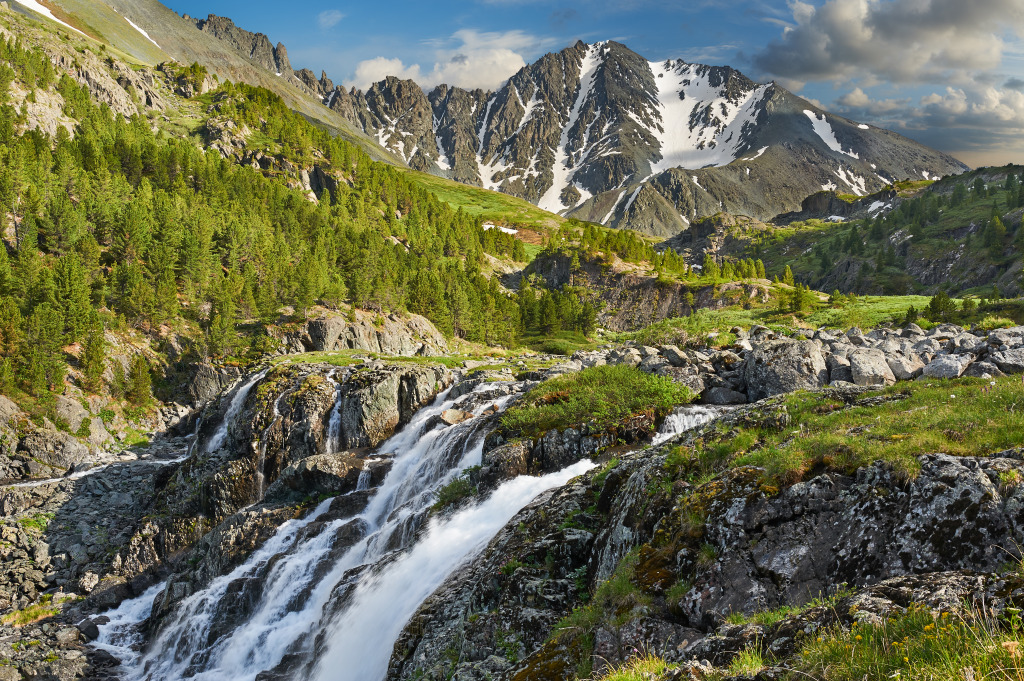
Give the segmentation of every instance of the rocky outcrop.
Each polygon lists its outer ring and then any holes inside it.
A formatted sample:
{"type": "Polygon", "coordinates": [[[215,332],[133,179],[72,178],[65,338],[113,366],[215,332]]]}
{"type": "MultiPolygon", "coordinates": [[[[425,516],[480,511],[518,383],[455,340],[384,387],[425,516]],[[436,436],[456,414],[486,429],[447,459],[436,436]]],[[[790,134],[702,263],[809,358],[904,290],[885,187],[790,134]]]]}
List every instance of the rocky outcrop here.
{"type": "Polygon", "coordinates": [[[195,21],[196,27],[201,31],[208,33],[230,45],[256,65],[266,70],[279,75],[286,74],[290,79],[295,77],[284,45],[279,43],[275,47],[266,35],[247,31],[236,26],[231,19],[210,14],[206,20],[199,19],[195,21]]]}
{"type": "MultiPolygon", "coordinates": [[[[672,446],[621,457],[616,467],[594,472],[536,500],[508,524],[477,558],[451,576],[420,608],[395,646],[387,679],[406,679],[437,675],[473,678],[485,672],[493,679],[572,679],[590,654],[598,667],[623,661],[639,649],[677,663],[725,665],[752,642],[779,656],[792,653],[796,629],[807,633],[867,616],[884,616],[914,602],[955,610],[966,600],[1001,594],[993,602],[1007,605],[1006,593],[1024,593],[1024,582],[975,574],[995,571],[1006,561],[1002,546],[1024,539],[1024,486],[1004,483],[1021,477],[1024,456],[1016,450],[981,458],[923,455],[920,474],[909,481],[878,462],[851,475],[828,471],[781,490],[766,484],[762,469],[737,467],[699,486],[665,474],[665,454],[672,446]],[[582,607],[581,595],[626,565],[637,595],[596,626],[588,643],[571,632],[553,636],[554,625],[575,607],[582,607]],[[841,606],[811,609],[771,626],[726,624],[727,616],[803,604],[841,589],[864,591],[838,601],[841,606]],[[457,661],[443,654],[454,646],[463,652],[457,661]]],[[[683,444],[730,422],[763,420],[766,427],[784,427],[769,402],[730,413],[723,422],[686,435],[683,444]]],[[[500,459],[515,469],[524,451],[502,450],[500,459]]]]}
{"type": "Polygon", "coordinates": [[[412,314],[403,317],[393,314],[381,315],[355,310],[352,319],[336,315],[328,315],[308,320],[298,331],[285,334],[282,339],[283,350],[290,353],[294,352],[356,350],[395,356],[436,356],[447,352],[447,344],[442,334],[423,316],[412,314]]]}
{"type": "Polygon", "coordinates": [[[819,346],[810,341],[779,340],[760,343],[754,346],[747,360],[746,367],[746,380],[748,388],[748,395],[751,401],[800,389],[814,389],[822,387],[827,382],[828,374],[819,346]]]}
{"type": "Polygon", "coordinates": [[[698,392],[704,404],[742,404],[801,389],[816,389],[828,385],[891,386],[898,380],[957,378],[962,375],[991,378],[1008,373],[1024,373],[1024,362],[1015,358],[1024,357],[1024,327],[972,333],[954,325],[944,324],[925,332],[913,324],[904,329],[876,329],[866,334],[856,327],[844,333],[826,329],[817,330],[808,341],[800,331],[789,337],[777,335],[765,327],[755,326],[748,332],[736,326],[730,331],[738,337],[731,349],[681,349],[673,345],[658,347],[632,347],[575,353],[571,361],[530,376],[537,380],[590,366],[627,363],[649,373],[665,376],[698,392]]]}

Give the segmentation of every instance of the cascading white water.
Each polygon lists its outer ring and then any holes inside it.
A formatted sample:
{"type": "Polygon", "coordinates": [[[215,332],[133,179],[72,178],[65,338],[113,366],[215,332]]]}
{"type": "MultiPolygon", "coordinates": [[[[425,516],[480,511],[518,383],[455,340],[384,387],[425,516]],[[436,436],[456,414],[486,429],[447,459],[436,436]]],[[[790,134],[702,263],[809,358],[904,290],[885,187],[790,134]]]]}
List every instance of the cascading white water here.
{"type": "Polygon", "coordinates": [[[335,382],[336,390],[336,396],[335,403],[329,421],[327,435],[327,449],[328,453],[334,453],[340,451],[341,429],[342,385],[344,381],[348,376],[350,372],[346,369],[342,382],[335,382]]]}
{"type": "MultiPolygon", "coordinates": [[[[334,519],[329,516],[306,532],[285,528],[230,575],[216,579],[207,588],[178,603],[141,656],[122,655],[122,674],[130,680],[195,679],[226,681],[252,681],[259,672],[274,668],[288,655],[310,656],[318,632],[324,632],[330,656],[349,645],[334,634],[336,629],[381,608],[392,627],[385,631],[368,622],[363,634],[375,638],[375,661],[348,678],[366,680],[365,670],[385,667],[394,638],[415,607],[463,560],[476,551],[522,507],[542,491],[561,484],[590,465],[586,462],[551,476],[510,480],[484,502],[429,527],[417,544],[413,543],[439,488],[482,459],[483,437],[477,418],[455,426],[442,427],[435,418],[457,402],[442,396],[430,407],[420,410],[409,425],[377,448],[379,452],[396,454],[390,471],[359,517],[334,519]],[[338,594],[350,592],[354,597],[337,601],[338,594]],[[237,603],[244,603],[245,612],[239,615],[237,603]]],[[[475,401],[474,413],[478,416],[495,405],[502,409],[511,395],[475,401]]],[[[127,616],[119,618],[121,634],[103,634],[113,638],[133,629],[127,616]]],[[[126,611],[143,612],[143,606],[124,605],[126,611]]],[[[495,386],[484,384],[476,392],[485,393],[495,386]]]]}
{"type": "MultiPolygon", "coordinates": [[[[110,621],[100,628],[100,635],[93,645],[109,652],[120,659],[124,668],[131,669],[140,662],[143,656],[133,650],[139,642],[138,625],[150,615],[154,602],[166,585],[158,584],[136,599],[125,601],[116,609],[106,614],[110,621]]],[[[286,521],[278,530],[275,535],[250,557],[249,562],[262,564],[289,546],[300,531],[321,516],[331,504],[329,499],[319,505],[308,517],[300,521],[286,521]]],[[[230,573],[214,580],[197,598],[189,599],[200,612],[213,606],[223,597],[233,580],[245,574],[248,563],[237,568],[230,573]]],[[[191,632],[195,640],[200,640],[208,631],[209,627],[191,632]]],[[[175,676],[155,676],[151,678],[175,678],[175,676]]]]}
{"type": "Polygon", "coordinates": [[[357,484],[356,491],[364,491],[369,489],[372,478],[371,472],[364,464],[364,468],[361,470],[357,480],[357,484]]]}
{"type": "Polygon", "coordinates": [[[360,581],[351,600],[342,617],[337,617],[328,637],[328,647],[312,678],[322,681],[375,681],[385,676],[395,641],[420,604],[461,564],[477,554],[496,533],[521,509],[542,492],[562,485],[596,465],[587,459],[561,471],[540,477],[521,476],[505,483],[483,502],[454,514],[451,518],[432,524],[422,538],[405,554],[380,571],[360,581]]]}
{"type": "Polygon", "coordinates": [[[261,371],[256,374],[236,391],[222,420],[214,434],[205,446],[205,451],[214,452],[222,446],[228,434],[228,430],[237,415],[241,410],[252,387],[266,376],[270,368],[261,371]]]}
{"type": "Polygon", "coordinates": [[[677,408],[666,417],[658,433],[654,436],[652,444],[657,445],[662,443],[681,433],[691,430],[709,422],[727,412],[730,408],[722,407],[695,405],[688,405],[677,408]]]}

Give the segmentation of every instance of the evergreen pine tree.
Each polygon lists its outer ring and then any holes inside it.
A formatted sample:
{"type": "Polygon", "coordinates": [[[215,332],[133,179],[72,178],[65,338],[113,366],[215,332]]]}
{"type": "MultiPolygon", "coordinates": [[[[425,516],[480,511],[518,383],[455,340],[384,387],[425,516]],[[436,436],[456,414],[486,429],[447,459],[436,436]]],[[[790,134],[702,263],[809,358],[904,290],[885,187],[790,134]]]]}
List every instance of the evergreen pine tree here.
{"type": "Polygon", "coordinates": [[[106,343],[102,326],[95,322],[87,335],[82,354],[83,387],[90,393],[99,393],[102,387],[102,376],[105,370],[106,343]]]}
{"type": "Polygon", "coordinates": [[[126,397],[133,405],[140,407],[148,404],[151,397],[151,379],[149,363],[142,354],[137,354],[131,362],[126,379],[126,397]]]}

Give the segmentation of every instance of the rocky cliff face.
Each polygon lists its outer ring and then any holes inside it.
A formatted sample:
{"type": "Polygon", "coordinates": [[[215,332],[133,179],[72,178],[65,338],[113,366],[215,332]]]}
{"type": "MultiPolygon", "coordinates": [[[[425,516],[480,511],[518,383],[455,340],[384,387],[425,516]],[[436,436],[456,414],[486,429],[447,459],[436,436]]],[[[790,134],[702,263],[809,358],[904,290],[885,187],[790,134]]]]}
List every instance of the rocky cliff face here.
{"type": "Polygon", "coordinates": [[[284,352],[293,353],[316,351],[361,350],[368,352],[394,356],[436,356],[447,352],[447,343],[442,334],[425,318],[419,315],[411,314],[402,317],[393,314],[384,316],[354,309],[352,319],[332,314],[308,320],[296,331],[280,333],[284,352]]]}
{"type": "Polygon", "coordinates": [[[833,116],[774,84],[758,85],[733,69],[675,61],[649,62],[619,43],[580,43],[525,67],[495,93],[470,92],[441,85],[426,96],[413,82],[389,78],[364,93],[336,88],[324,101],[416,168],[524,198],[547,210],[658,235],[670,235],[687,228],[691,221],[724,210],[763,219],[797,209],[805,197],[826,188],[865,196],[897,179],[931,177],[964,171],[967,166],[898,135],[833,116]]]}
{"type": "Polygon", "coordinates": [[[231,19],[210,14],[207,19],[194,20],[198,29],[213,36],[218,39],[227,43],[250,59],[255,65],[281,76],[291,79],[295,78],[285,47],[280,41],[275,47],[265,34],[251,32],[237,27],[231,19]]]}
{"type": "MultiPolygon", "coordinates": [[[[922,456],[922,474],[908,485],[879,463],[852,476],[825,473],[781,491],[765,487],[758,469],[738,469],[695,488],[666,474],[664,448],[618,459],[614,468],[585,476],[539,499],[513,519],[477,559],[457,572],[422,606],[397,642],[387,678],[574,679],[582,662],[600,667],[619,663],[640,650],[677,662],[723,666],[751,642],[781,658],[795,648],[794,631],[803,628],[803,635],[837,623],[837,617],[849,624],[860,609],[886,616],[918,598],[937,607],[969,596],[1020,593],[1020,578],[972,577],[972,571],[996,571],[1004,561],[997,543],[1024,533],[1020,486],[1000,487],[1000,480],[1024,467],[1020,451],[1003,452],[984,459],[922,456]],[[621,571],[624,558],[637,593],[615,610],[587,631],[556,634],[555,623],[582,605],[589,587],[621,571]],[[819,595],[870,587],[836,606],[809,611],[771,627],[725,624],[728,615],[748,614],[785,605],[800,606],[819,595]],[[462,652],[457,659],[443,652],[455,648],[462,652]],[[696,526],[690,519],[699,515],[707,520],[696,526]]],[[[729,418],[776,419],[769,402],[754,411],[734,412],[729,418]]],[[[1014,602],[1004,596],[993,601],[1001,607],[1014,602]]],[[[700,436],[696,430],[683,443],[700,436]]]]}

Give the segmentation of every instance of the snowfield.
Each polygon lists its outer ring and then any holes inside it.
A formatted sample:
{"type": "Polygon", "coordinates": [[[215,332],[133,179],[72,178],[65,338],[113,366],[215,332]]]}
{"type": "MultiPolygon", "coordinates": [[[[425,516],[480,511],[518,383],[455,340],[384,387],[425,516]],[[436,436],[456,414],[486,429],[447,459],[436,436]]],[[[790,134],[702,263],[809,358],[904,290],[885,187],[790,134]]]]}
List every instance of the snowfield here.
{"type": "Polygon", "coordinates": [[[814,131],[831,150],[850,156],[855,159],[860,159],[859,155],[852,151],[848,151],[844,150],[836,137],[833,129],[824,115],[819,116],[809,110],[804,110],[804,114],[809,118],[812,124],[814,131]]]}
{"type": "MultiPolygon", "coordinates": [[[[710,85],[708,67],[677,61],[667,61],[659,63],[649,62],[657,87],[657,113],[662,122],[661,129],[649,130],[660,145],[662,160],[652,165],[652,172],[658,173],[671,168],[697,169],[712,166],[724,166],[736,160],[745,142],[743,132],[745,125],[755,123],[759,105],[770,86],[760,86],[742,94],[734,101],[724,96],[721,88],[710,85]],[[690,127],[691,115],[709,108],[714,113],[709,125],[690,127]]],[[[765,147],[754,158],[765,152],[765,147]]]]}

